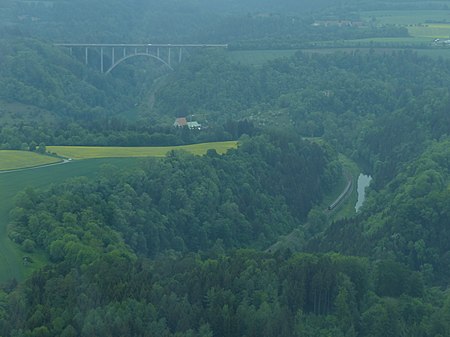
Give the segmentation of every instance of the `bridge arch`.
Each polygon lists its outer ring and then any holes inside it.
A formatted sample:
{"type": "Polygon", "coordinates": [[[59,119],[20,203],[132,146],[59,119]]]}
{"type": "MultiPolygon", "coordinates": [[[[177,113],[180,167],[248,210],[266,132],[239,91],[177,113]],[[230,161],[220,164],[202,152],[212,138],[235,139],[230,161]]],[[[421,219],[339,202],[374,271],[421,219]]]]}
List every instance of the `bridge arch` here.
{"type": "Polygon", "coordinates": [[[111,72],[113,70],[120,64],[125,61],[131,58],[138,56],[144,56],[153,58],[157,60],[162,63],[171,70],[173,70],[173,69],[169,63],[159,57],[158,56],[147,53],[146,53],[140,52],[142,53],[137,53],[128,55],[118,60],[113,64],[111,66],[105,73],[107,74],[111,72]]]}
{"type": "Polygon", "coordinates": [[[90,49],[96,49],[100,55],[100,69],[101,73],[109,73],[121,63],[132,57],[139,56],[144,56],[151,57],[164,64],[168,68],[172,71],[171,61],[172,57],[171,50],[178,49],[178,63],[181,63],[182,59],[182,51],[191,48],[227,48],[228,44],[103,44],[93,43],[89,44],[83,43],[64,43],[60,44],[54,44],[54,46],[69,48],[70,55],[73,55],[73,49],[84,49],[84,61],[85,65],[89,65],[90,49]],[[123,49],[123,57],[116,61],[115,56],[115,48],[123,49]],[[109,63],[109,56],[105,61],[105,52],[109,52],[111,56],[111,65],[106,72],[104,70],[107,65],[104,63],[109,63]],[[163,54],[167,61],[160,56],[160,50],[163,50],[163,54]]]}

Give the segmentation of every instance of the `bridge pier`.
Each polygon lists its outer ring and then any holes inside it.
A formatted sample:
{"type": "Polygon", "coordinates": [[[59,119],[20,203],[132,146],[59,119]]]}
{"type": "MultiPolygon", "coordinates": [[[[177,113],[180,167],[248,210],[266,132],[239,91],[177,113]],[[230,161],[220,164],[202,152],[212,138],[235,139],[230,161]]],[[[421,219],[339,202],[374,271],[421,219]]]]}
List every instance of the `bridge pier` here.
{"type": "Polygon", "coordinates": [[[101,60],[101,64],[100,69],[101,67],[101,73],[104,73],[104,52],[103,47],[100,48],[101,60]]]}

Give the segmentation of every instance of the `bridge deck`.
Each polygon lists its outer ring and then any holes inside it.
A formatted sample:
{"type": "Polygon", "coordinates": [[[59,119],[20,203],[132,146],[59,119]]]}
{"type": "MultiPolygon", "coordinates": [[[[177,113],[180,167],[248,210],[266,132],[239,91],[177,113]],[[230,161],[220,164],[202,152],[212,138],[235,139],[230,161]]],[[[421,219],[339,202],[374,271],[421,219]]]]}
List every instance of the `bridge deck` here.
{"type": "Polygon", "coordinates": [[[227,48],[229,44],[103,44],[91,43],[93,44],[85,43],[55,43],[54,46],[71,47],[170,47],[180,48],[179,47],[185,48],[206,47],[223,48],[227,48]]]}

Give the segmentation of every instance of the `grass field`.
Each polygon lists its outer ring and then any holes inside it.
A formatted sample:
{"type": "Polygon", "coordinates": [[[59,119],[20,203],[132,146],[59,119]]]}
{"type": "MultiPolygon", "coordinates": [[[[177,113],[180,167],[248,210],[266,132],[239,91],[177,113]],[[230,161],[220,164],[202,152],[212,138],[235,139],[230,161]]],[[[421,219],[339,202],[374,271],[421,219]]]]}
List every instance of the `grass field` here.
{"type": "Polygon", "coordinates": [[[55,163],[61,161],[61,159],[38,154],[33,152],[25,151],[4,150],[0,150],[0,171],[31,167],[49,164],[55,163]]]}
{"type": "Polygon", "coordinates": [[[419,26],[414,26],[408,27],[409,34],[414,37],[419,38],[440,39],[450,39],[450,24],[424,24],[419,26]]]}
{"type": "Polygon", "coordinates": [[[450,22],[450,10],[389,10],[387,11],[370,11],[361,13],[361,17],[366,21],[370,21],[375,17],[376,22],[381,24],[402,25],[412,25],[423,24],[431,21],[438,22],[443,22],[447,21],[450,22]]]}
{"type": "Polygon", "coordinates": [[[80,176],[94,177],[100,173],[105,165],[113,165],[119,170],[123,168],[136,166],[144,159],[136,158],[110,158],[106,159],[95,159],[79,161],[73,161],[67,164],[45,167],[39,169],[0,173],[0,284],[13,278],[20,280],[45,263],[45,259],[44,254],[37,252],[33,254],[24,253],[19,246],[10,241],[7,235],[7,229],[9,222],[9,213],[14,204],[14,198],[17,193],[28,187],[40,188],[44,188],[54,183],[59,183],[69,178],[80,176]],[[35,262],[27,266],[23,266],[22,259],[24,255],[31,256],[35,262]]]}
{"type": "Polygon", "coordinates": [[[450,38],[450,10],[391,10],[389,11],[379,11],[363,12],[362,17],[367,21],[371,21],[374,19],[377,24],[402,26],[408,29],[408,31],[412,38],[418,41],[423,41],[427,39],[430,41],[437,38],[450,38]]]}
{"type": "MultiPolygon", "coordinates": [[[[330,54],[338,52],[351,53],[357,50],[360,52],[368,52],[372,50],[377,53],[387,53],[404,50],[405,49],[399,48],[356,48],[350,47],[348,48],[334,48],[312,49],[304,50],[305,53],[309,53],[330,54]]],[[[433,58],[439,58],[450,59],[450,48],[407,48],[416,53],[420,56],[427,56],[433,58]]]]}
{"type": "Polygon", "coordinates": [[[237,147],[237,141],[228,141],[226,142],[220,142],[196,144],[182,146],[160,147],[94,147],[72,146],[47,146],[48,151],[56,153],[61,156],[74,159],[108,158],[131,157],[162,157],[172,150],[184,150],[196,155],[204,155],[208,149],[214,149],[219,153],[225,153],[228,149],[237,147]]]}
{"type": "Polygon", "coordinates": [[[413,46],[415,45],[420,46],[425,44],[430,46],[434,39],[429,37],[421,36],[413,36],[409,37],[380,37],[360,39],[350,40],[345,41],[348,43],[366,43],[364,44],[371,43],[383,43],[396,45],[401,46],[403,45],[408,46],[413,46]]]}

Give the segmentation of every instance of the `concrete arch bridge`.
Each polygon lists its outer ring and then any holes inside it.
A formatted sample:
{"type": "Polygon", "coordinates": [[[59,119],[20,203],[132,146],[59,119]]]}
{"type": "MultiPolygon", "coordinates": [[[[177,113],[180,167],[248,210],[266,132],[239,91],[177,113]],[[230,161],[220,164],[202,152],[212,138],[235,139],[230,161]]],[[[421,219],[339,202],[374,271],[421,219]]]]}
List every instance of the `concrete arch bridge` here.
{"type": "Polygon", "coordinates": [[[139,56],[143,56],[152,58],[160,62],[169,69],[173,70],[172,65],[175,63],[181,63],[183,58],[183,50],[195,48],[227,48],[228,44],[94,44],[72,43],[53,44],[58,47],[64,47],[69,49],[71,55],[75,54],[80,55],[80,49],[86,65],[93,63],[92,58],[96,58],[96,62],[101,72],[108,74],[123,62],[131,58],[139,56]]]}

